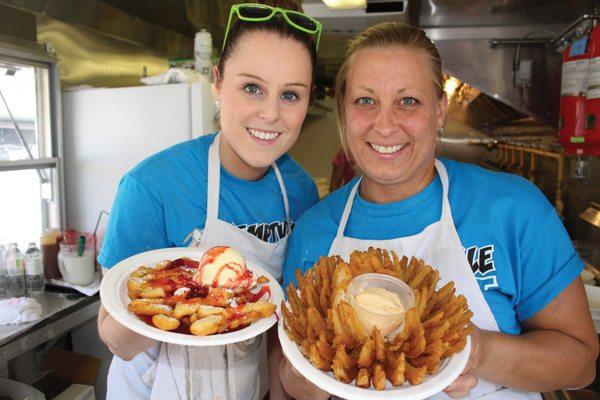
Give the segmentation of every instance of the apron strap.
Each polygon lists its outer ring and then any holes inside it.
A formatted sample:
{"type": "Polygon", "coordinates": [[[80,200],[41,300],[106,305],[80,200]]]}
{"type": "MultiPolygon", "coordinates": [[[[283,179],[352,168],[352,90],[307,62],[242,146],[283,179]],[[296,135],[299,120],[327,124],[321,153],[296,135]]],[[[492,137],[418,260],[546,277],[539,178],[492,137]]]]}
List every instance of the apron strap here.
{"type": "Polygon", "coordinates": [[[229,387],[229,392],[230,400],[237,400],[236,384],[237,386],[236,377],[235,365],[234,354],[234,344],[230,344],[225,346],[226,357],[227,367],[227,376],[229,387]]]}
{"type": "MultiPolygon", "coordinates": [[[[445,167],[442,162],[437,159],[435,161],[435,168],[440,178],[442,189],[442,208],[439,222],[442,223],[448,218],[452,219],[448,196],[448,192],[449,182],[446,168],[445,167]]],[[[434,236],[430,235],[426,235],[425,239],[421,241],[419,246],[415,253],[418,258],[423,258],[427,250],[436,244],[431,242],[436,240],[434,236]]],[[[452,222],[450,229],[455,232],[454,224],[452,222]]]]}
{"type": "Polygon", "coordinates": [[[343,237],[346,225],[352,208],[353,202],[360,184],[362,180],[362,175],[357,181],[350,193],[344,208],[340,222],[338,226],[338,230],[336,236],[337,237],[343,237]]]}
{"type": "Polygon", "coordinates": [[[286,219],[288,223],[286,231],[286,234],[289,234],[291,230],[291,221],[289,209],[289,205],[287,193],[285,185],[280,171],[275,161],[271,166],[273,169],[280,187],[281,194],[282,194],[286,219]]]}
{"type": "Polygon", "coordinates": [[[218,214],[220,187],[220,169],[219,146],[221,133],[219,132],[215,137],[212,144],[210,145],[208,155],[208,165],[207,188],[207,211],[206,221],[217,219],[218,214]]]}
{"type": "Polygon", "coordinates": [[[446,168],[440,160],[436,158],[435,162],[435,166],[441,182],[443,192],[442,199],[442,210],[440,219],[444,218],[451,215],[451,211],[449,203],[449,180],[446,168]]]}

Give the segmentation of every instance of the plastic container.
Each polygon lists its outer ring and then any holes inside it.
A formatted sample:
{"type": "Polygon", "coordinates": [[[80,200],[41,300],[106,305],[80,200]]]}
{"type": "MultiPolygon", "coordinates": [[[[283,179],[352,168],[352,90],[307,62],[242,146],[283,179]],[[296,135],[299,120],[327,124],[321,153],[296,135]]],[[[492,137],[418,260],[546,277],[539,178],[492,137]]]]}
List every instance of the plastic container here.
{"type": "Polygon", "coordinates": [[[194,52],[195,56],[199,56],[205,58],[211,58],[212,54],[212,37],[210,33],[203,28],[195,34],[194,45],[194,52]]]}
{"type": "Polygon", "coordinates": [[[92,240],[85,243],[83,250],[79,248],[78,244],[72,244],[60,243],[60,248],[58,256],[58,265],[64,281],[79,286],[86,286],[93,282],[95,275],[95,256],[92,240]]]}
{"type": "Polygon", "coordinates": [[[212,58],[212,37],[210,33],[204,29],[200,29],[202,30],[196,33],[194,41],[194,67],[197,72],[206,77],[209,82],[212,82],[213,69],[212,58]]]}
{"type": "Polygon", "coordinates": [[[40,245],[42,254],[44,270],[44,274],[47,279],[61,279],[61,275],[59,270],[57,257],[59,249],[58,240],[59,231],[54,229],[50,229],[43,232],[40,239],[40,245]]]}
{"type": "Polygon", "coordinates": [[[24,258],[16,243],[10,243],[7,255],[6,254],[7,277],[7,297],[19,297],[24,296],[26,292],[25,287],[25,279],[24,258]]]}
{"type": "Polygon", "coordinates": [[[26,290],[28,294],[38,294],[44,292],[45,286],[44,269],[42,259],[42,253],[36,246],[36,242],[30,242],[28,248],[25,253],[25,260],[26,290]]]}
{"type": "MultiPolygon", "coordinates": [[[[402,328],[406,311],[414,305],[415,298],[412,289],[400,279],[385,274],[370,273],[356,276],[350,283],[346,292],[350,303],[357,313],[358,318],[366,330],[370,335],[374,326],[378,327],[384,337],[393,335],[402,328]],[[384,295],[380,302],[375,301],[368,304],[360,296],[372,290],[374,289],[375,296],[384,295]],[[401,307],[396,307],[394,300],[399,300],[401,307]],[[391,296],[387,294],[391,292],[391,296]]],[[[380,300],[371,296],[370,300],[380,300]]]]}

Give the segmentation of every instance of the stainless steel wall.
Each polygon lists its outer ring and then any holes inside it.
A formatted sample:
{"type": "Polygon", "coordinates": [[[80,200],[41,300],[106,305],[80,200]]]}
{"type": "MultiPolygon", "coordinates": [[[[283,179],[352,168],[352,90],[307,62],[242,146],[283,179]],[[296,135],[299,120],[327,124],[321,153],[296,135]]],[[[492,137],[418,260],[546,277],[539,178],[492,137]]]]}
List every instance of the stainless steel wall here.
{"type": "MultiPolygon", "coordinates": [[[[166,71],[170,58],[193,57],[193,38],[129,14],[109,4],[93,0],[31,0],[27,1],[15,0],[0,0],[0,33],[15,38],[41,43],[50,43],[59,59],[62,87],[66,88],[77,85],[87,85],[109,87],[139,85],[139,78],[145,75],[151,75],[166,71]]],[[[186,18],[181,21],[190,25],[186,18]]],[[[170,8],[166,5],[161,10],[170,8]]]]}
{"type": "Polygon", "coordinates": [[[86,29],[64,23],[49,17],[37,16],[38,41],[51,44],[59,59],[61,82],[63,89],[79,85],[89,85],[97,87],[115,87],[135,85],[141,85],[139,80],[144,74],[153,75],[168,70],[169,54],[126,41],[117,39],[86,29]]]}
{"type": "MultiPolygon", "coordinates": [[[[492,97],[501,101],[528,115],[534,116],[538,119],[554,127],[558,126],[558,104],[560,85],[561,58],[553,48],[547,48],[543,46],[524,46],[520,51],[520,58],[533,58],[533,85],[529,88],[516,88],[513,83],[513,63],[515,51],[514,47],[504,47],[490,48],[489,40],[493,36],[508,36],[505,28],[485,32],[489,39],[438,39],[436,44],[441,54],[445,71],[492,97]]],[[[522,27],[513,31],[512,35],[519,30],[523,32],[530,31],[532,27],[522,27]]],[[[478,34],[484,34],[481,30],[478,34]]]]}
{"type": "Polygon", "coordinates": [[[29,13],[10,7],[0,4],[0,35],[4,35],[10,37],[32,42],[36,42],[36,25],[35,16],[29,13]]]}
{"type": "Polygon", "coordinates": [[[446,71],[490,96],[500,100],[520,111],[556,127],[558,123],[558,106],[560,79],[561,56],[553,45],[511,45],[491,47],[490,40],[495,39],[551,38],[561,32],[584,13],[592,13],[597,2],[593,0],[534,0],[530,1],[510,0],[497,1],[493,0],[472,1],[450,0],[429,0],[412,3],[419,6],[419,25],[424,28],[439,49],[446,71]],[[533,84],[527,88],[517,88],[514,84],[514,63],[518,53],[518,59],[533,59],[533,84]]]}

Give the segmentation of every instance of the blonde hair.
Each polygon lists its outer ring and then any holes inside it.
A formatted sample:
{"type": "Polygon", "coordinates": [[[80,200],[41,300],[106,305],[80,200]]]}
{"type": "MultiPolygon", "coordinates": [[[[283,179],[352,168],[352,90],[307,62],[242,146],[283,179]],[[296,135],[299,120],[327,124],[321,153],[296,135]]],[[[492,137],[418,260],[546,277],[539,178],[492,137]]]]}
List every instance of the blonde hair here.
{"type": "Polygon", "coordinates": [[[349,71],[353,63],[356,53],[365,49],[391,47],[402,47],[424,52],[428,57],[433,84],[440,99],[443,95],[443,77],[441,60],[438,50],[422,29],[401,23],[395,22],[386,22],[369,27],[350,41],[344,59],[336,77],[335,94],[340,140],[347,156],[349,156],[347,149],[345,137],[345,109],[344,105],[346,93],[346,86],[349,71]]]}

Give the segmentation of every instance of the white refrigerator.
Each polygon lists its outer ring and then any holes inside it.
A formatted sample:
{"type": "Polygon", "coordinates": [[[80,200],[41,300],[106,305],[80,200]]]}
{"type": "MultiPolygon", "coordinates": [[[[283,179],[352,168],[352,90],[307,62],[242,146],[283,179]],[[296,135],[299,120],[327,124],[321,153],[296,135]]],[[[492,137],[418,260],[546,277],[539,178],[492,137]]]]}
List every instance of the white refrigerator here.
{"type": "MultiPolygon", "coordinates": [[[[211,85],[205,81],[189,84],[175,84],[118,88],[87,89],[69,92],[65,91],[62,95],[63,121],[63,160],[67,227],[83,231],[93,230],[101,210],[110,211],[121,176],[146,157],[177,143],[213,132],[213,112],[214,102],[211,95],[211,85]]],[[[107,221],[104,217],[98,233],[100,240],[107,221]]]]}

